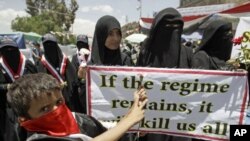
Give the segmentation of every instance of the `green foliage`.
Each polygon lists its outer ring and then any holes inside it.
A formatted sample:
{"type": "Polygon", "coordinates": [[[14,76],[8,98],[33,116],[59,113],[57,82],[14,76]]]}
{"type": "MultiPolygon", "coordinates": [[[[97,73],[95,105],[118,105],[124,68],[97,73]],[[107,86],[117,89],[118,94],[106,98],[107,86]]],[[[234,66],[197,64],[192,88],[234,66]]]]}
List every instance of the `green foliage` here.
{"type": "Polygon", "coordinates": [[[34,0],[26,0],[26,3],[27,7],[26,12],[32,16],[34,16],[38,15],[39,11],[40,10],[36,8],[37,6],[35,5],[37,4],[32,1],[34,0]]]}
{"type": "Polygon", "coordinates": [[[71,44],[69,43],[74,44],[76,43],[76,37],[74,35],[70,34],[69,34],[65,36],[61,36],[57,34],[56,35],[58,40],[60,40],[62,44],[71,44]]]}
{"type": "MultiPolygon", "coordinates": [[[[70,0],[70,3],[67,5],[64,0],[26,0],[26,3],[27,7],[26,12],[31,15],[30,16],[24,17],[16,17],[13,21],[12,19],[11,27],[13,31],[34,32],[43,35],[52,31],[53,32],[59,32],[63,33],[67,36],[66,33],[70,33],[70,30],[71,26],[74,22],[75,17],[75,13],[78,9],[78,5],[76,1],[77,0],[70,0]]],[[[65,43],[72,43],[70,39],[71,38],[65,37],[61,37],[57,36],[59,41],[65,43]]]]}

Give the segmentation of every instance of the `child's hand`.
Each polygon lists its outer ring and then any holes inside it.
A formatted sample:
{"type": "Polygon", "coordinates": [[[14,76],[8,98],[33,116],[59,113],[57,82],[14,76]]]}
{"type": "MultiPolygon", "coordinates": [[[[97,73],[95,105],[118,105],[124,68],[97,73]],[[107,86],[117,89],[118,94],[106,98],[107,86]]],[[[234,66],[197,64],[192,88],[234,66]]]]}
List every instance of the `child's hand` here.
{"type": "Polygon", "coordinates": [[[127,118],[131,119],[129,120],[131,121],[135,124],[144,118],[144,114],[145,112],[144,107],[146,104],[148,100],[146,94],[146,92],[144,88],[140,88],[142,89],[136,91],[135,93],[134,91],[134,103],[131,108],[129,112],[126,117],[127,118]]]}
{"type": "Polygon", "coordinates": [[[139,89],[138,87],[138,89],[134,94],[134,102],[138,96],[139,97],[139,101],[138,105],[140,105],[146,98],[147,100],[147,97],[145,89],[144,89],[141,85],[139,89]]]}

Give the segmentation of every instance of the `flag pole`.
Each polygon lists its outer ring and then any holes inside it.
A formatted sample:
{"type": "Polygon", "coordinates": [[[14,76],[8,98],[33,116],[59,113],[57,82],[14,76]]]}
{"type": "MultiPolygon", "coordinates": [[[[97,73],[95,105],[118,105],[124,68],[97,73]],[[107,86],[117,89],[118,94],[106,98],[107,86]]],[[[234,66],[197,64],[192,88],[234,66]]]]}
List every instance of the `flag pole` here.
{"type": "MultiPolygon", "coordinates": [[[[137,10],[141,10],[138,12],[140,12],[139,15],[139,22],[141,20],[142,16],[142,0],[137,0],[139,3],[139,7],[137,7],[137,10]]],[[[139,28],[139,34],[141,32],[140,29],[140,25],[139,28]]]]}
{"type": "Polygon", "coordinates": [[[140,20],[142,16],[142,0],[139,0],[140,4],[140,20]]]}

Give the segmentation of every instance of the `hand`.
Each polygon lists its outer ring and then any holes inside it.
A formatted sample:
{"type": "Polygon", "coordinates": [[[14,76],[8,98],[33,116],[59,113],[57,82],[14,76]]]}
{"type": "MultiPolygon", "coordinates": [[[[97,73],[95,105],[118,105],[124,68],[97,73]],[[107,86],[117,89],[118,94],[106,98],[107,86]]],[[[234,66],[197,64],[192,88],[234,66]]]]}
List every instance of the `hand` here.
{"type": "Polygon", "coordinates": [[[85,67],[79,66],[78,71],[78,78],[83,79],[87,78],[86,77],[86,68],[88,67],[85,67]]]}
{"type": "Polygon", "coordinates": [[[147,99],[146,91],[145,90],[143,86],[140,86],[136,92],[134,94],[134,102],[137,97],[138,95],[139,97],[139,101],[138,105],[139,105],[146,99],[147,99]]]}
{"type": "Polygon", "coordinates": [[[135,124],[137,123],[144,118],[144,114],[145,112],[144,107],[146,104],[148,100],[146,94],[146,92],[144,88],[141,89],[134,92],[134,102],[128,113],[125,117],[126,118],[127,118],[135,124]]]}

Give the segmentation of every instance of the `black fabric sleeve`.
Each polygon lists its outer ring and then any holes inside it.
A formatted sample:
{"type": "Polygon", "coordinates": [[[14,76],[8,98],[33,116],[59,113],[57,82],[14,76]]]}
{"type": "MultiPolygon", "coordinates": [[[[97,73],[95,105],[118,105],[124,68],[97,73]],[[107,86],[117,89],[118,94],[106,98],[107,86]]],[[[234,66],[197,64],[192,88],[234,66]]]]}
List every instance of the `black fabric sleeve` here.
{"type": "Polygon", "coordinates": [[[27,73],[31,73],[31,74],[39,72],[38,71],[36,67],[30,60],[26,60],[26,65],[25,66],[27,70],[27,73]]]}
{"type": "Polygon", "coordinates": [[[95,137],[101,134],[107,130],[103,125],[102,127],[102,124],[94,118],[85,114],[75,113],[75,117],[79,127],[81,131],[81,133],[85,134],[91,137],[95,137]]]}

